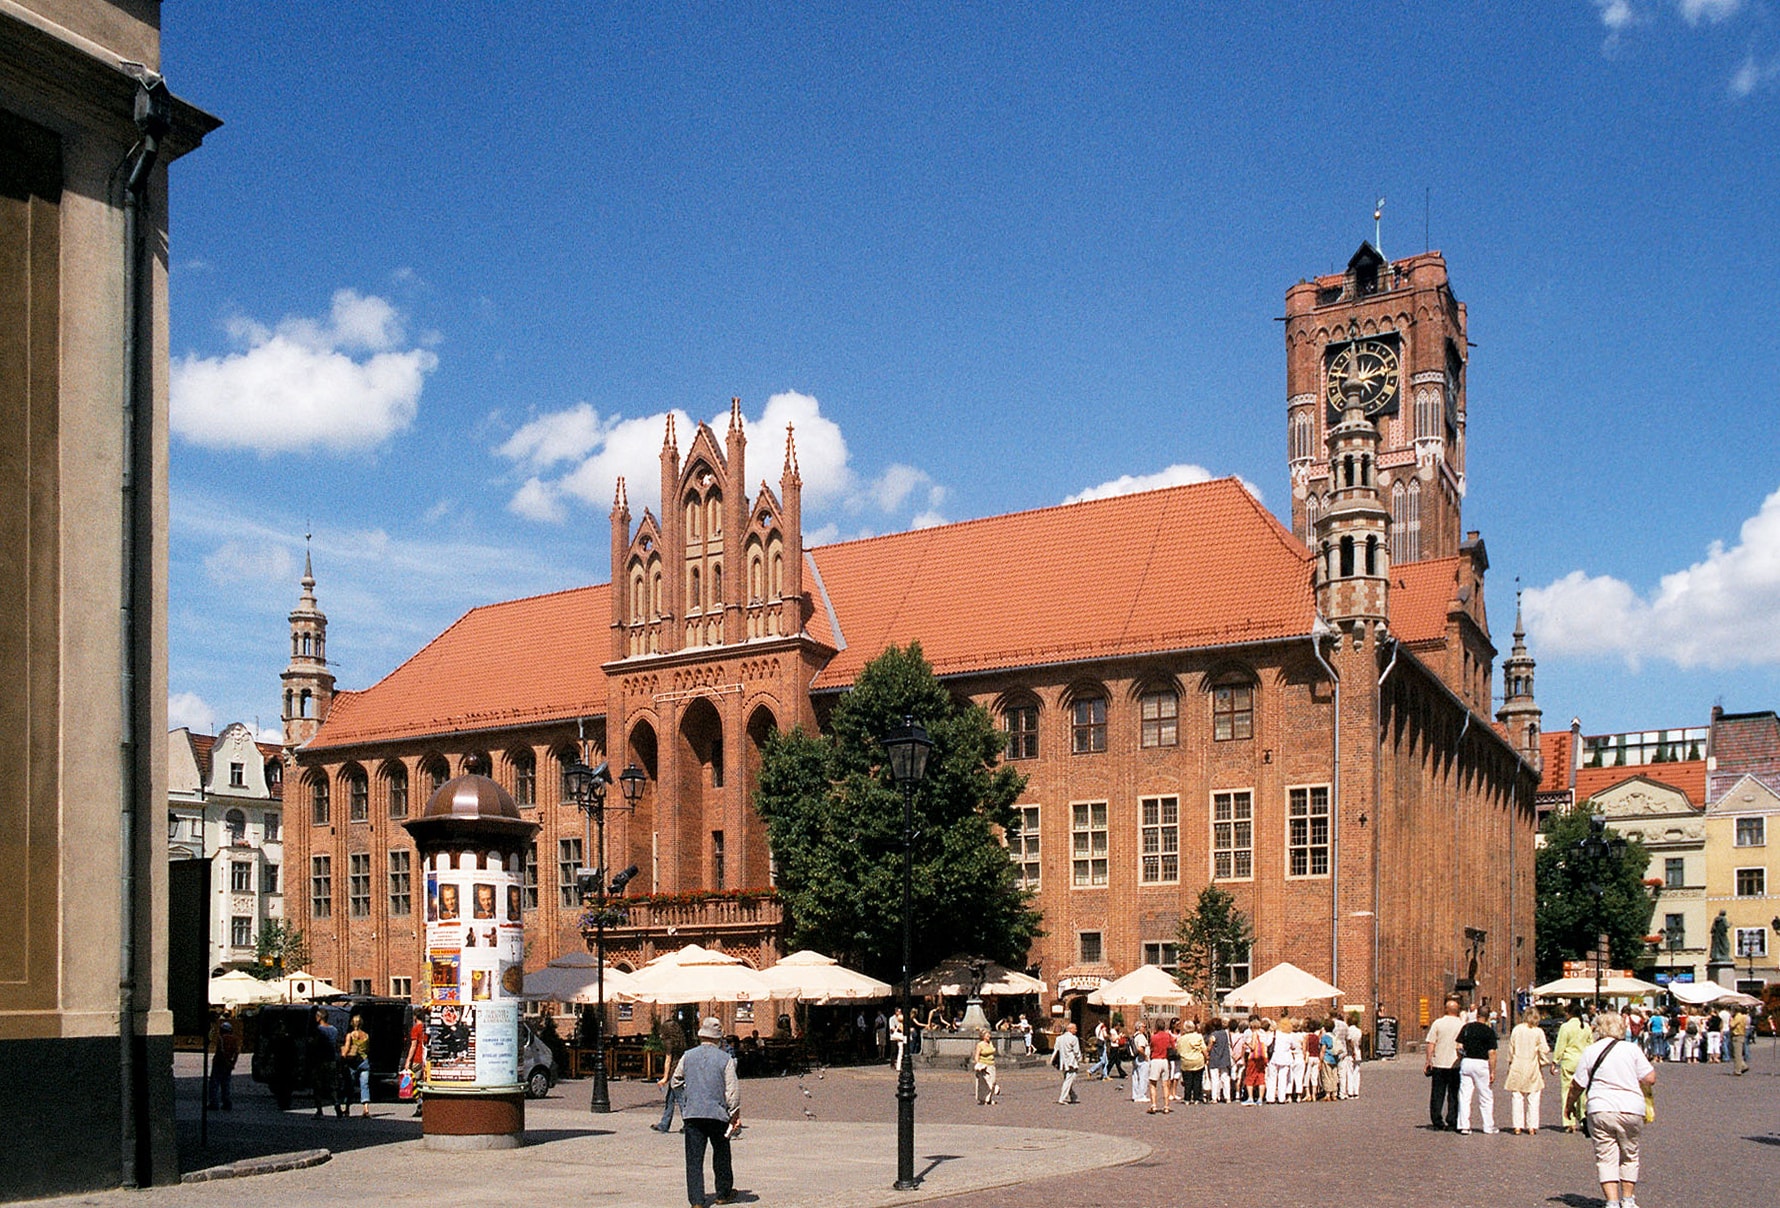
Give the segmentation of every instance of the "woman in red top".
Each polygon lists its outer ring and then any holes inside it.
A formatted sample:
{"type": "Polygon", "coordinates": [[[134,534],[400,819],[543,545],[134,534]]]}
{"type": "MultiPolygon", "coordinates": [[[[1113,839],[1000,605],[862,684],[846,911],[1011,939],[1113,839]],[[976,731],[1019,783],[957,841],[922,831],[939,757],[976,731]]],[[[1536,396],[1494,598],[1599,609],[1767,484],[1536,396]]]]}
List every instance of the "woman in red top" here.
{"type": "Polygon", "coordinates": [[[1159,1025],[1150,1040],[1150,1069],[1151,1078],[1149,1115],[1159,1111],[1166,1113],[1171,1110],[1168,1105],[1169,1100],[1170,1078],[1169,1060],[1175,1046],[1175,1036],[1164,1023],[1159,1025]]]}
{"type": "Polygon", "coordinates": [[[1251,1103],[1260,1103],[1266,1084],[1266,1069],[1269,1057],[1260,1019],[1251,1020],[1246,1042],[1247,1058],[1243,1078],[1244,1100],[1251,1103]]]}

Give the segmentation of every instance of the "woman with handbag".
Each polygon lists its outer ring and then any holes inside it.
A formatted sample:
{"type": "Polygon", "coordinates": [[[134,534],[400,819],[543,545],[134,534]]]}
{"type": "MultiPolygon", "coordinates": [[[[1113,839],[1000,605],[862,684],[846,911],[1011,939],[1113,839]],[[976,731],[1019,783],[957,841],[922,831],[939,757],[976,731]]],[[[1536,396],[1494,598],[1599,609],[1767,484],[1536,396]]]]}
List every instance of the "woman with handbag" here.
{"type": "Polygon", "coordinates": [[[1555,1066],[1550,1047],[1543,1031],[1538,1025],[1541,1015],[1535,1007],[1529,1010],[1510,1034],[1508,1049],[1509,1063],[1504,1085],[1511,1095],[1512,1134],[1534,1134],[1538,1133],[1544,1071],[1555,1066]]]}
{"type": "Polygon", "coordinates": [[[1596,1015],[1593,1031],[1598,1039],[1583,1052],[1569,1090],[1567,1108],[1585,1099],[1585,1131],[1594,1143],[1597,1173],[1608,1208],[1636,1208],[1635,1186],[1640,1176],[1639,1145],[1649,1103],[1645,1089],[1655,1086],[1655,1069],[1639,1048],[1625,1040],[1626,1028],[1622,1015],[1604,1011],[1596,1015]]]}
{"type": "Polygon", "coordinates": [[[349,1080],[357,1080],[362,1117],[368,1118],[371,1114],[370,1101],[370,1063],[368,1058],[369,1036],[364,1029],[361,1016],[352,1016],[351,1027],[341,1047],[340,1055],[345,1064],[349,1080]]]}

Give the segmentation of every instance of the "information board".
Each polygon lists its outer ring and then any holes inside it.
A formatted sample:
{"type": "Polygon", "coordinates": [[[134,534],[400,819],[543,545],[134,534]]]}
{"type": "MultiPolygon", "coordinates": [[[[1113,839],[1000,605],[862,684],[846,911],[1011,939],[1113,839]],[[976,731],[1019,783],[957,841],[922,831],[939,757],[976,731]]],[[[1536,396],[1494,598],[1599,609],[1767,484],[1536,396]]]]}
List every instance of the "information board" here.
{"type": "Polygon", "coordinates": [[[1398,1021],[1396,1017],[1382,1015],[1376,1018],[1375,1027],[1374,1056],[1379,1059],[1392,1058],[1398,1054],[1398,1021]]]}

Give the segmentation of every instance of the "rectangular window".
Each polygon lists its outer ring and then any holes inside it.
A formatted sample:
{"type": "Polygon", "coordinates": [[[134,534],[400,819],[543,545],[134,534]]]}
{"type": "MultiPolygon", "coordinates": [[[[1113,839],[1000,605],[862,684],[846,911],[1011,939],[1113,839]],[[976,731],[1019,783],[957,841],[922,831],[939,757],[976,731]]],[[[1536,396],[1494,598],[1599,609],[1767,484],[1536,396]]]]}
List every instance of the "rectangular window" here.
{"type": "Polygon", "coordinates": [[[1681,857],[1665,857],[1664,887],[1671,889],[1681,888],[1685,886],[1685,860],[1681,857]]]}
{"type": "Polygon", "coordinates": [[[711,869],[712,873],[712,888],[722,891],[725,887],[725,837],[723,831],[713,831],[711,835],[712,843],[711,869]]]}
{"type": "Polygon", "coordinates": [[[240,861],[230,861],[230,888],[232,893],[248,893],[253,891],[253,865],[249,863],[240,861]]]}
{"type": "Polygon", "coordinates": [[[254,919],[250,916],[232,916],[231,921],[231,945],[236,948],[246,948],[254,946],[254,919]]]}
{"type": "Polygon", "coordinates": [[[406,916],[412,913],[412,897],[411,852],[404,850],[393,850],[388,853],[389,869],[388,875],[390,904],[389,913],[393,916],[406,916]]]}
{"type": "Polygon", "coordinates": [[[1217,686],[1213,691],[1214,740],[1251,739],[1253,730],[1253,689],[1250,684],[1217,686]]]}
{"type": "Polygon", "coordinates": [[[349,913],[352,918],[369,917],[371,905],[371,858],[369,853],[349,853],[349,913]]]}
{"type": "Polygon", "coordinates": [[[368,778],[361,775],[352,778],[349,782],[349,819],[354,822],[363,822],[368,820],[368,778]]]}
{"type": "Polygon", "coordinates": [[[264,815],[264,843],[279,842],[281,837],[281,815],[276,812],[269,812],[264,815]]]}
{"type": "Polygon", "coordinates": [[[1146,884],[1165,884],[1179,882],[1179,821],[1178,798],[1174,796],[1140,798],[1140,839],[1141,861],[1140,882],[1146,884]]]}
{"type": "Polygon", "coordinates": [[[310,914],[312,919],[325,919],[331,917],[332,907],[331,857],[326,855],[311,856],[311,883],[310,887],[311,901],[310,914]]]}
{"type": "Polygon", "coordinates": [[[1015,825],[1007,835],[1010,852],[1015,864],[1020,885],[1028,889],[1036,889],[1040,886],[1041,865],[1040,852],[1039,807],[1035,805],[1015,806],[1015,825]]]}
{"type": "Polygon", "coordinates": [[[532,807],[535,803],[535,791],[536,777],[535,764],[529,755],[517,763],[515,768],[514,793],[516,804],[523,808],[532,807]]]}
{"type": "Polygon", "coordinates": [[[1251,977],[1251,951],[1247,947],[1231,954],[1228,959],[1220,958],[1217,976],[1217,990],[1221,992],[1233,989],[1246,983],[1251,977]]]}
{"type": "Polygon", "coordinates": [[[1103,802],[1073,804],[1071,821],[1072,885],[1076,887],[1105,886],[1108,878],[1108,835],[1107,828],[1108,806],[1103,802]]]}
{"type": "Polygon", "coordinates": [[[245,787],[244,764],[233,761],[230,765],[230,777],[229,782],[231,787],[245,787]]]}
{"type": "Polygon", "coordinates": [[[372,983],[370,978],[353,978],[350,982],[350,994],[370,996],[372,992],[372,983]]]}
{"type": "Polygon", "coordinates": [[[1253,839],[1252,794],[1248,789],[1213,793],[1212,801],[1213,878],[1219,880],[1247,880],[1253,877],[1253,839]]]}
{"type": "Polygon", "coordinates": [[[1759,897],[1765,895],[1765,867],[1753,867],[1735,869],[1735,892],[1737,897],[1759,897]]]}
{"type": "Polygon", "coordinates": [[[1768,953],[1767,929],[1759,927],[1751,928],[1738,927],[1736,931],[1737,955],[1743,958],[1758,957],[1766,957],[1768,953]]]}
{"type": "Polygon", "coordinates": [[[1102,933],[1098,931],[1085,931],[1078,934],[1079,961],[1084,964],[1100,963],[1103,959],[1102,933]]]}
{"type": "Polygon", "coordinates": [[[1737,818],[1735,822],[1735,847],[1765,846],[1765,818],[1759,816],[1737,818]]]}
{"type": "Polygon", "coordinates": [[[1172,691],[1144,694],[1140,701],[1141,727],[1141,746],[1145,748],[1168,747],[1176,746],[1178,741],[1178,696],[1172,691]]]}
{"type": "Polygon", "coordinates": [[[401,999],[412,999],[412,978],[391,976],[390,981],[390,996],[401,999]]]}
{"type": "Polygon", "coordinates": [[[1288,875],[1295,877],[1329,875],[1330,812],[1329,790],[1325,785],[1288,789],[1288,875]]]}
{"type": "Polygon", "coordinates": [[[388,780],[388,807],[389,817],[393,819],[406,818],[408,811],[409,785],[407,775],[392,776],[388,780]]]}
{"type": "Polygon", "coordinates": [[[330,813],[329,787],[325,777],[319,776],[310,783],[313,825],[321,826],[330,824],[330,813]]]}
{"type": "Polygon", "coordinates": [[[537,910],[539,903],[538,853],[535,841],[527,847],[523,871],[522,896],[523,910],[527,912],[537,910]]]}
{"type": "Polygon", "coordinates": [[[580,897],[577,882],[577,870],[582,864],[582,840],[578,838],[558,840],[559,901],[563,908],[570,909],[580,906],[580,897]]]}
{"type": "Polygon", "coordinates": [[[280,865],[275,863],[267,863],[261,867],[261,892],[270,895],[276,895],[280,893],[280,865]]]}
{"type": "Polygon", "coordinates": [[[179,835],[180,818],[176,815],[170,814],[168,818],[168,836],[169,840],[177,840],[179,835]]]}
{"type": "Polygon", "coordinates": [[[1106,748],[1107,703],[1104,697],[1093,697],[1073,702],[1072,749],[1075,754],[1104,752],[1106,748]]]}
{"type": "Polygon", "coordinates": [[[1007,746],[1006,751],[1008,759],[1032,759],[1038,756],[1038,710],[1036,706],[1018,706],[1007,709],[1003,715],[1007,746]]]}
{"type": "Polygon", "coordinates": [[[1669,946],[1675,948],[1685,947],[1685,918],[1683,914],[1677,913],[1665,914],[1664,933],[1665,943],[1669,946]]]}
{"type": "Polygon", "coordinates": [[[1141,949],[1141,963],[1155,965],[1172,974],[1178,969],[1178,951],[1176,943],[1165,941],[1142,942],[1141,949]]]}
{"type": "Polygon", "coordinates": [[[725,767],[723,746],[721,740],[713,740],[711,746],[710,769],[712,788],[724,788],[725,776],[725,767]]]}

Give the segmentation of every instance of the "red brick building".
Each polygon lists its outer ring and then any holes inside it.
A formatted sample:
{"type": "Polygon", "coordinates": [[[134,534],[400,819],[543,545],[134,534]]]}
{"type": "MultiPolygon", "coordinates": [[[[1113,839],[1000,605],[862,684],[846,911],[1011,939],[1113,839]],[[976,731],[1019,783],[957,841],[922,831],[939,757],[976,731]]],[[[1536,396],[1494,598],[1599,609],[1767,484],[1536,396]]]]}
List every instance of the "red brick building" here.
{"type": "Polygon", "coordinates": [[[1534,797],[1540,745],[1532,663],[1519,636],[1504,666],[1504,706],[1490,717],[1494,654],[1482,594],[1488,559],[1478,533],[1463,531],[1466,321],[1437,252],[1388,264],[1365,244],[1344,273],[1297,284],[1287,295],[1288,445],[1295,497],[1288,531],[1233,478],[804,549],[796,449],[788,438],[777,488],[749,489],[739,403],[723,436],[700,424],[683,454],[670,421],[661,456],[662,516],[633,517],[620,481],[611,516],[611,584],[475,608],[376,686],[336,694],[322,654],[326,626],[306,577],[284,684],[294,763],[289,839],[317,972],[337,982],[408,993],[421,964],[411,845],[399,825],[438,781],[471,769],[495,775],[541,822],[528,886],[530,965],[581,944],[572,870],[586,860],[584,818],[561,801],[559,766],[578,754],[644,769],[649,783],[636,813],[609,816],[610,865],[638,864],[642,899],[610,941],[624,960],[696,938],[770,964],[782,936],[764,827],[749,804],[762,740],[777,727],[815,727],[876,653],[916,639],[952,691],[987,708],[1008,732],[1008,755],[1029,777],[1013,854],[1046,919],[1031,960],[1064,993],[1148,960],[1169,962],[1176,922],[1208,882],[1229,888],[1254,921],[1258,941],[1233,980],[1287,959],[1342,986],[1348,1001],[1416,1025],[1422,999],[1471,981],[1493,1003],[1532,978],[1534,797]]]}

